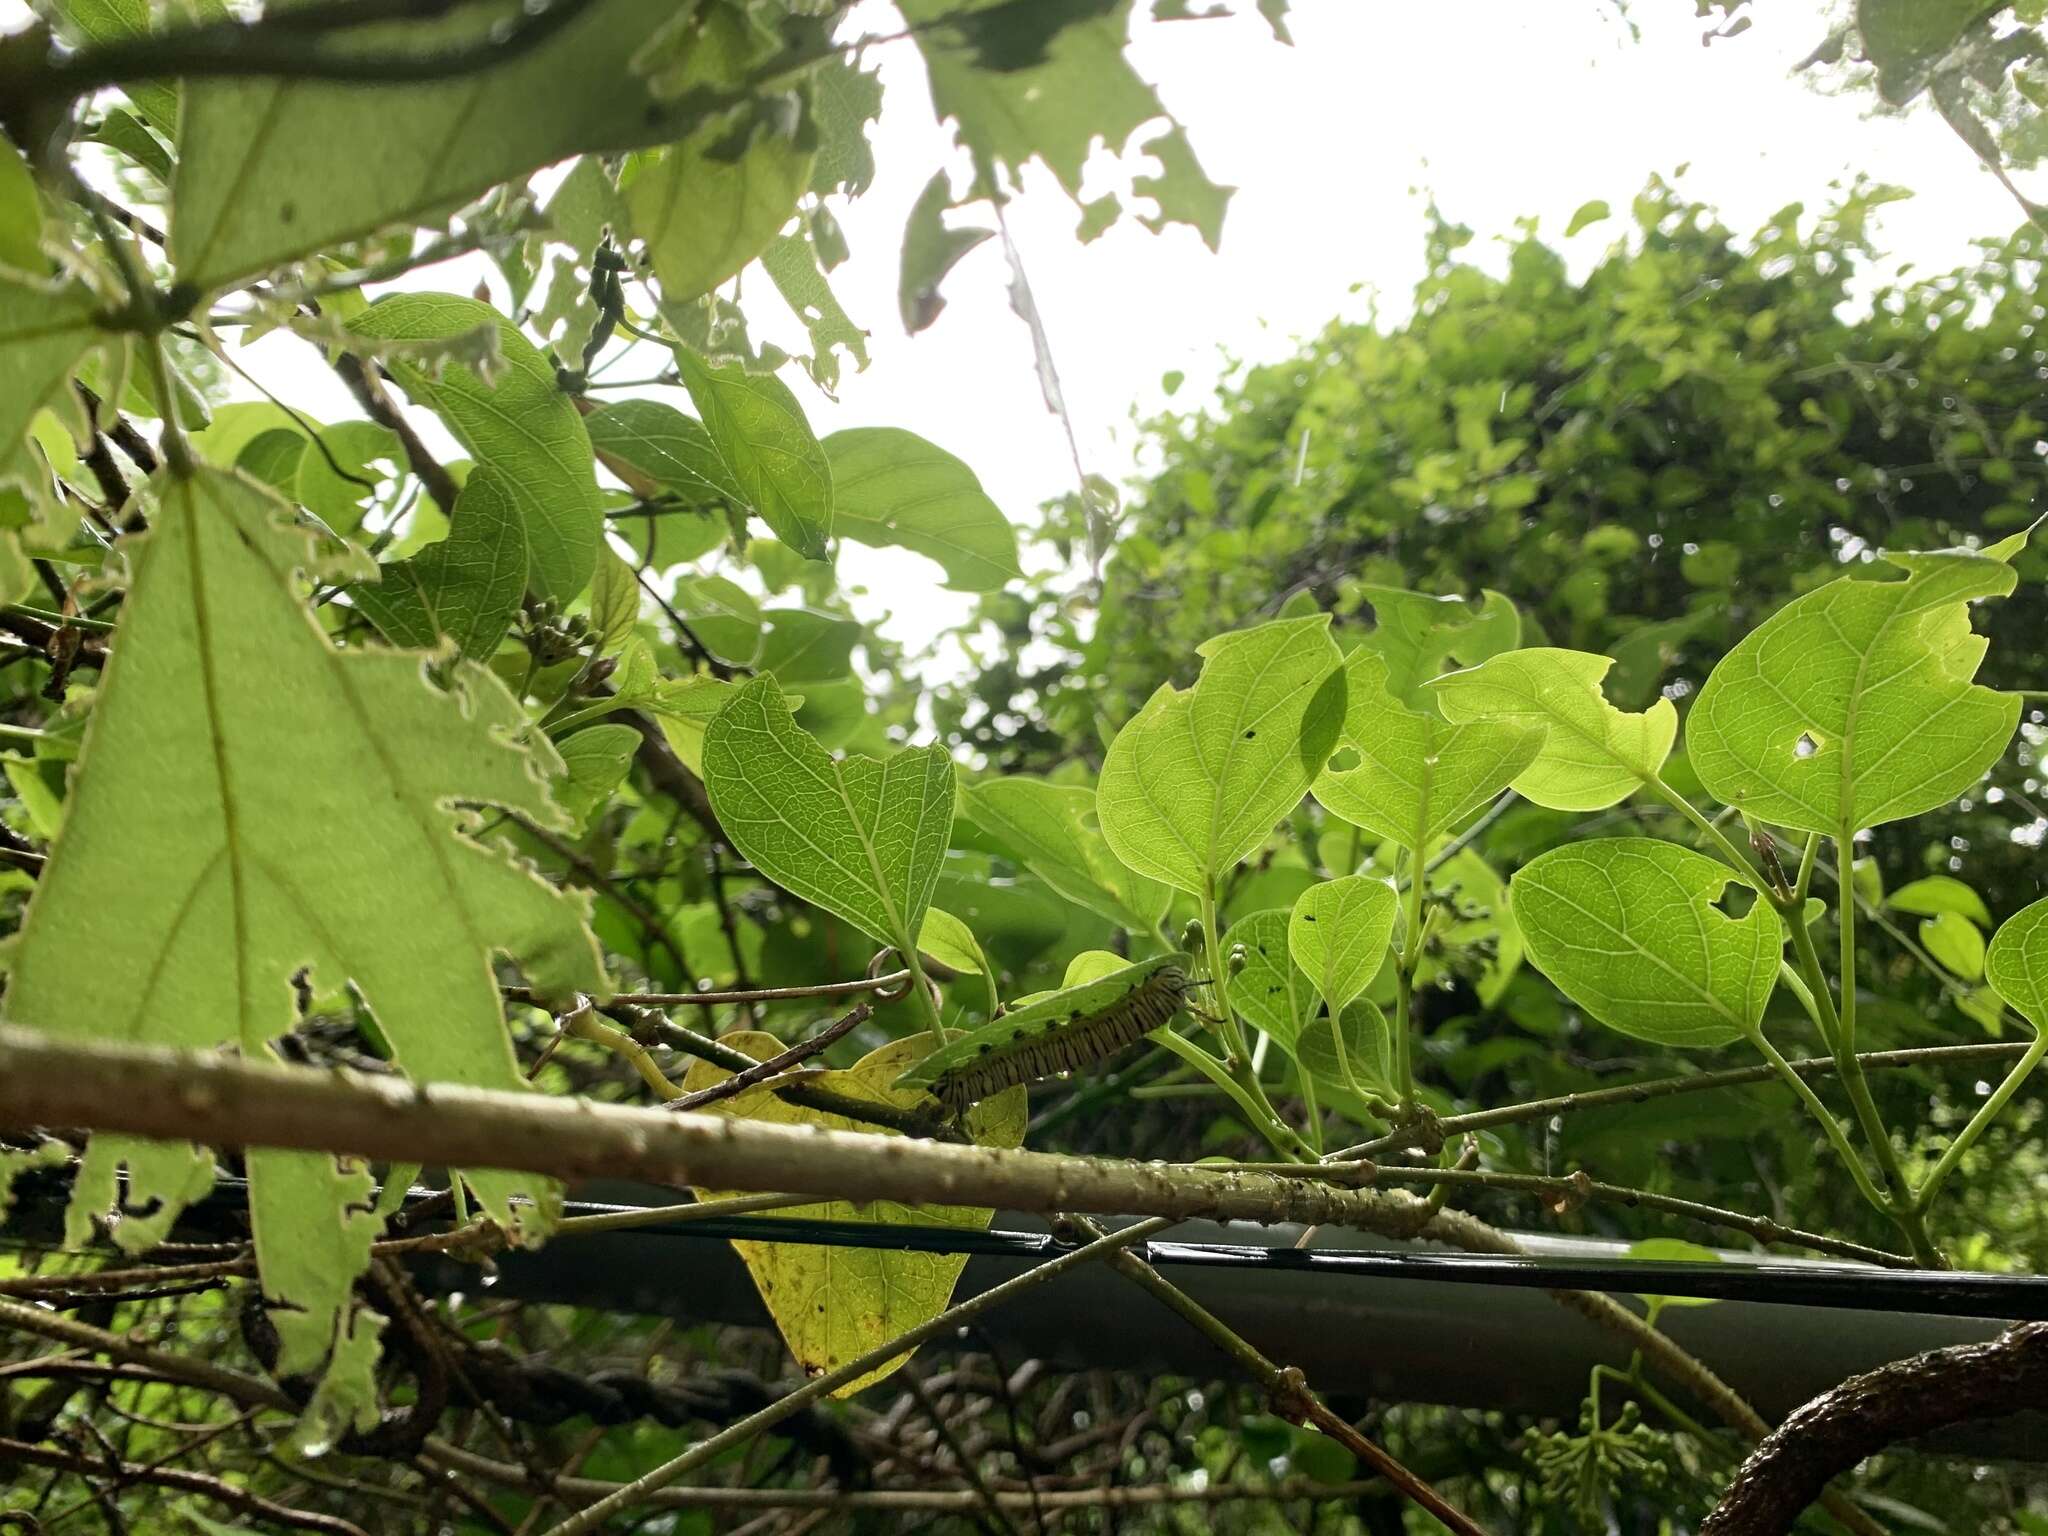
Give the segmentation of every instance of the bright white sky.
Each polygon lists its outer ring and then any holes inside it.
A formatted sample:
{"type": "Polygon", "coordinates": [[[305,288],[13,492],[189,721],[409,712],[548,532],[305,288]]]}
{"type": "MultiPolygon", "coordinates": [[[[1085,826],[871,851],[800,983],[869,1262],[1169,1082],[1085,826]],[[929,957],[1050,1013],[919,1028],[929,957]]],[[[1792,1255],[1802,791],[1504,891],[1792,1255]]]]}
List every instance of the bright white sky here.
{"type": "MultiPolygon", "coordinates": [[[[1678,185],[1745,231],[1788,202],[1824,205],[1832,184],[1861,170],[1919,194],[1882,211],[1877,238],[1894,259],[1939,269],[1967,260],[1972,238],[2011,229],[2015,208],[1937,118],[1869,119],[1866,98],[1825,98],[1790,71],[1826,30],[1821,0],[1753,6],[1756,26],[1708,48],[1687,0],[1632,0],[1626,19],[1609,0],[1294,0],[1292,49],[1275,42],[1260,18],[1140,24],[1132,58],[1181,120],[1211,177],[1235,187],[1219,256],[1183,227],[1155,236],[1128,218],[1089,246],[1072,238],[1076,209],[1047,174],[1035,173],[1008,215],[1047,326],[1087,469],[1121,481],[1137,463],[1132,419],[1163,407],[1162,374],[1184,372],[1179,407],[1203,403],[1229,358],[1272,360],[1337,316],[1363,317],[1375,294],[1383,316],[1397,320],[1419,275],[1425,198],[1479,234],[1470,254],[1485,262],[1527,214],[1555,237],[1582,202],[1605,198],[1619,213],[1568,242],[1580,268],[1624,232],[1627,203],[1649,176],[1688,167],[1678,185]]],[[[819,434],[858,424],[905,426],[964,458],[1015,523],[1031,523],[1038,504],[1074,485],[1068,450],[1040,395],[1027,331],[1007,306],[1007,269],[997,241],[970,254],[946,285],[950,304],[933,329],[907,339],[896,316],[897,259],[906,212],[936,166],[950,164],[964,187],[965,157],[933,118],[916,49],[905,42],[879,50],[887,107],[873,135],[879,174],[870,193],[839,212],[854,255],[831,279],[852,318],[872,332],[870,368],[844,378],[835,404],[788,370],[819,434]]],[[[967,614],[972,599],[940,590],[936,568],[911,555],[846,546],[840,565],[860,611],[913,649],[967,614]]],[[[241,356],[277,393],[331,419],[356,412],[303,345],[281,336],[241,356]]],[[[742,278],[755,333],[795,344],[802,336],[758,270],[742,278]]],[[[468,291],[484,271],[476,259],[420,273],[406,285],[468,291]]],[[[1097,155],[1102,187],[1129,180],[1133,167],[1097,155]]],[[[615,377],[651,375],[660,363],[650,350],[647,368],[623,363],[615,377]]],[[[888,31],[891,14],[878,6],[870,25],[888,31]]]]}

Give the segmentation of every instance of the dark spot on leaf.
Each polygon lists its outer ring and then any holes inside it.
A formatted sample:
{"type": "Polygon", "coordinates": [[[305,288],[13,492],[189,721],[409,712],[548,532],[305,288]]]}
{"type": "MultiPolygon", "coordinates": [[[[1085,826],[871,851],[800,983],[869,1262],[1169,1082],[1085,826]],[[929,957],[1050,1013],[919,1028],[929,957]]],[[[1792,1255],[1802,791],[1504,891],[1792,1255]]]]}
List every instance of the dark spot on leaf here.
{"type": "Polygon", "coordinates": [[[1252,728],[1247,728],[1244,733],[1244,739],[1249,740],[1255,739],[1256,734],[1256,730],[1252,728]]]}

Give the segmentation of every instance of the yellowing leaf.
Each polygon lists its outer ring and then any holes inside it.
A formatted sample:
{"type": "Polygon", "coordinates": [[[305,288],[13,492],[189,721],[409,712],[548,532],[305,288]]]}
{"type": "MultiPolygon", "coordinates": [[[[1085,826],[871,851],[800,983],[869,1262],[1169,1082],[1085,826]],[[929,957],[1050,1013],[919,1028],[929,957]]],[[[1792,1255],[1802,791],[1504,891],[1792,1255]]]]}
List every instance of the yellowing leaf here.
{"type": "MultiPolygon", "coordinates": [[[[508,952],[549,995],[601,989],[599,958],[576,905],[499,851],[462,836],[455,802],[486,801],[559,826],[543,784],[554,762],[544,743],[514,744],[526,720],[509,693],[477,667],[462,665],[450,693],[428,685],[416,656],[377,649],[335,651],[294,585],[312,560],[308,536],[280,525],[284,507],[243,477],[206,470],[163,481],[151,532],[135,554],[133,578],[78,767],[67,818],[31,901],[5,1002],[6,1018],[73,1040],[134,1041],[206,1051],[227,1043],[260,1060],[295,1020],[293,976],[306,969],[323,990],[354,984],[410,1076],[506,1090],[523,1087],[504,1028],[491,953],[508,952]]],[[[290,1370],[316,1366],[334,1339],[338,1307],[376,1223],[362,1215],[365,1175],[309,1153],[253,1155],[250,1200],[265,1291],[276,1307],[290,1370]]],[[[76,1193],[81,1215],[107,1206],[117,1163],[129,1163],[128,1209],[154,1213],[116,1229],[124,1246],[146,1246],[210,1180],[211,1161],[193,1149],[96,1138],[76,1193]]],[[[511,1204],[522,1193],[550,1206],[548,1181],[505,1171],[468,1175],[488,1211],[514,1231],[534,1229],[536,1211],[511,1204]]]]}
{"type": "Polygon", "coordinates": [[[1660,771],[1676,737],[1677,715],[1670,701],[1662,698],[1641,714],[1624,713],[1605,700],[1599,684],[1614,662],[1607,656],[1549,648],[1529,648],[1498,654],[1480,665],[1436,679],[1430,686],[1446,717],[1456,723],[1491,721],[1546,729],[1543,743],[1530,765],[1510,782],[1526,798],[1551,809],[1584,811],[1602,809],[1621,801],[1660,771]]]}
{"type": "MultiPolygon", "coordinates": [[[[967,1256],[807,1245],[734,1242],[789,1349],[807,1375],[822,1375],[937,1314],[947,1306],[967,1256]]],[[[921,1090],[896,1090],[890,1086],[905,1069],[932,1052],[932,1037],[919,1035],[888,1043],[849,1069],[825,1074],[818,1085],[856,1099],[910,1109],[929,1102],[921,1090]]],[[[859,1204],[837,1201],[776,1212],[782,1218],[985,1229],[993,1215],[992,1209],[951,1206],[908,1206],[890,1200],[859,1204]]],[[[767,1089],[755,1088],[713,1106],[716,1112],[753,1120],[877,1133],[877,1127],[785,1103],[767,1089]]],[[[1027,1094],[1018,1086],[981,1103],[967,1117],[967,1129],[976,1143],[1000,1148],[1022,1144],[1027,1094]]],[[[742,1032],[726,1036],[727,1042],[759,1058],[777,1054],[785,1044],[769,1034],[742,1032]]],[[[724,1080],[729,1073],[701,1061],[692,1064],[683,1084],[691,1092],[724,1080]]],[[[842,1398],[890,1375],[906,1362],[901,1358],[838,1390],[842,1398]]],[[[699,1189],[700,1198],[715,1198],[719,1192],[699,1189]]]]}

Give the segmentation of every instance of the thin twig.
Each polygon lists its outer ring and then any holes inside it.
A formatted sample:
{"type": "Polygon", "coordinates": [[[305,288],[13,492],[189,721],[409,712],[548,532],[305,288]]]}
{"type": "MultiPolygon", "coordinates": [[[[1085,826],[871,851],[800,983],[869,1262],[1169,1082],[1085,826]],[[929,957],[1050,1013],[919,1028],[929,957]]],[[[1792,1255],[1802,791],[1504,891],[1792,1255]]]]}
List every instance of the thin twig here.
{"type": "Polygon", "coordinates": [[[673,1112],[694,1111],[738,1094],[782,1073],[821,1052],[872,1016],[873,1004],[861,1002],[823,1030],[778,1054],[706,1088],[687,1093],[668,1102],[666,1108],[673,1112]]]}

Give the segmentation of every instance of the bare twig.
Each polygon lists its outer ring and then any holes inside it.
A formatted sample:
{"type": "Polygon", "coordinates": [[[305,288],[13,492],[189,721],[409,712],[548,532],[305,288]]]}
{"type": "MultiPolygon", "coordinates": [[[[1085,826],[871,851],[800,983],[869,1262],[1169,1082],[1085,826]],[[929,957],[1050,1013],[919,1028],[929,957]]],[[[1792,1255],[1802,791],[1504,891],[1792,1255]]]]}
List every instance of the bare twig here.
{"type": "Polygon", "coordinates": [[[684,1094],[668,1102],[666,1108],[672,1112],[693,1111],[738,1094],[784,1072],[821,1052],[872,1016],[873,1004],[861,1002],[820,1032],[778,1054],[706,1088],[684,1094]]]}

